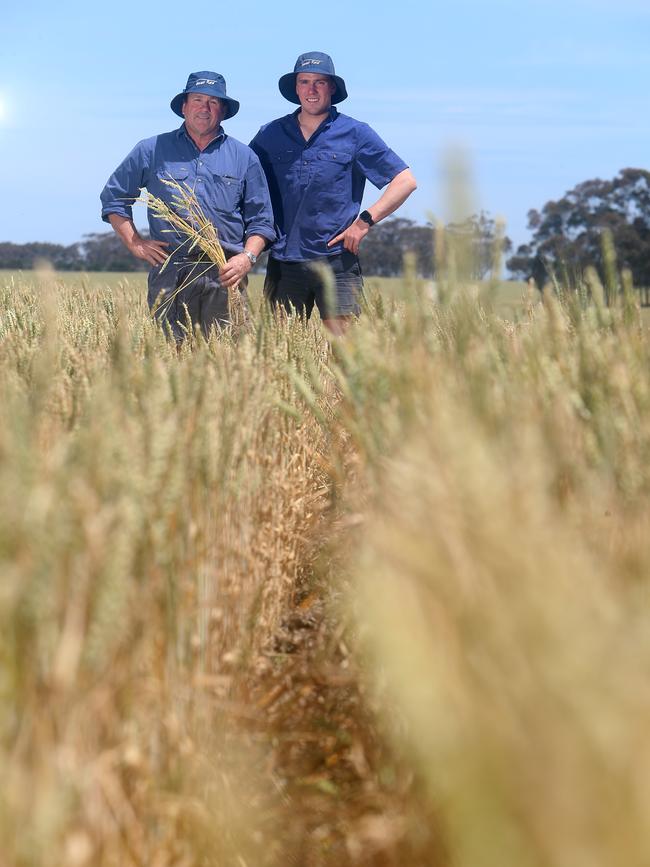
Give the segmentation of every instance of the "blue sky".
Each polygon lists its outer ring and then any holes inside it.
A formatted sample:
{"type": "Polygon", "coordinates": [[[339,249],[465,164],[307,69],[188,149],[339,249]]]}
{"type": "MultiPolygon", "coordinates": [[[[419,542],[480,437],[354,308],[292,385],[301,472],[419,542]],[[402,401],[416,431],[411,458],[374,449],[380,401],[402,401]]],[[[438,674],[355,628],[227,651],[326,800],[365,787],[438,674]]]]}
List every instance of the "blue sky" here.
{"type": "MultiPolygon", "coordinates": [[[[3,10],[0,59],[0,241],[74,243],[86,233],[107,230],[99,218],[99,193],[110,173],[138,140],[173,128],[179,123],[169,108],[170,99],[183,88],[189,71],[208,69],[224,74],[230,94],[241,102],[240,114],[225,123],[226,132],[247,143],[262,123],[293,109],[276,88],[279,76],[291,70],[299,52],[317,49],[331,54],[350,94],[339,110],[368,122],[408,162],[420,187],[398,213],[423,223],[431,213],[444,219],[450,212],[444,168],[449,153],[459,149],[469,164],[474,207],[504,216],[515,244],[528,240],[527,214],[589,177],[611,178],[624,166],[650,166],[649,58],[650,0],[546,0],[538,2],[458,0],[444,5],[436,0],[300,2],[180,3],[116,0],[99,4],[63,0],[58,4],[24,1],[3,10]]],[[[369,204],[380,194],[369,185],[364,203],[369,204]]]]}

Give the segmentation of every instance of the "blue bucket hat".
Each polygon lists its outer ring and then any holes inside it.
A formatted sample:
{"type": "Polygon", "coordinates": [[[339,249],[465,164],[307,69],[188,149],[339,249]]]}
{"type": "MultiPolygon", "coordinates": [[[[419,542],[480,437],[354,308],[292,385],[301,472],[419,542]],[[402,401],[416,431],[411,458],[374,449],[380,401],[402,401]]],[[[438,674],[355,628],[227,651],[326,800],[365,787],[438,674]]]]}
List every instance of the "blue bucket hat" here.
{"type": "Polygon", "coordinates": [[[182,117],[182,105],[188,93],[197,93],[206,94],[220,99],[226,103],[226,112],[223,119],[231,118],[239,111],[240,103],[226,95],[226,83],[224,77],[217,73],[209,71],[201,71],[190,74],[184,91],[175,96],[170,104],[172,111],[182,117]]]}
{"type": "Polygon", "coordinates": [[[301,104],[295,89],[296,81],[296,73],[319,73],[331,77],[336,85],[336,89],[331,98],[332,104],[338,103],[346,99],[348,95],[344,80],[335,74],[334,63],[329,55],[316,51],[312,51],[300,55],[297,60],[293,72],[283,75],[279,80],[278,84],[281,94],[292,103],[301,104]]]}

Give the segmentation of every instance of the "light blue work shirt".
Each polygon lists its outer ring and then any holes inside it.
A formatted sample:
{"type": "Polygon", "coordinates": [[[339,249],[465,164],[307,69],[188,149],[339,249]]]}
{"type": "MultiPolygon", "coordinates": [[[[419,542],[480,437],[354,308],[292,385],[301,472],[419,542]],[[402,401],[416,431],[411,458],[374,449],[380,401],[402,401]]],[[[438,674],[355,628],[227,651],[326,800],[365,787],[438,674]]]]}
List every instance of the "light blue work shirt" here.
{"type": "MultiPolygon", "coordinates": [[[[258,158],[249,147],[222,132],[201,152],[188,134],[184,124],[178,129],[146,139],[138,143],[110,177],[101,194],[102,218],[107,222],[109,214],[117,214],[132,219],[132,203],[139,197],[141,187],[171,205],[174,192],[162,179],[172,179],[191,188],[205,215],[215,226],[223,248],[232,253],[241,252],[246,238],[257,234],[272,242],[276,236],[267,182],[258,158]]],[[[151,238],[169,243],[171,250],[187,239],[174,232],[167,231],[170,225],[149,213],[148,219],[151,238]]]]}

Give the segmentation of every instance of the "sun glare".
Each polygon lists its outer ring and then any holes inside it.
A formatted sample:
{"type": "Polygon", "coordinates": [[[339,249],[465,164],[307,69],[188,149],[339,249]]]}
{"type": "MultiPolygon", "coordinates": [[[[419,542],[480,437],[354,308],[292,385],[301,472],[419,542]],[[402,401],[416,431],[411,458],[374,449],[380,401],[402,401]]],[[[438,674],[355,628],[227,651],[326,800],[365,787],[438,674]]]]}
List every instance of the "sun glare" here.
{"type": "Polygon", "coordinates": [[[7,96],[5,92],[0,91],[0,125],[7,126],[10,122],[12,112],[11,109],[12,108],[11,101],[7,96]]]}

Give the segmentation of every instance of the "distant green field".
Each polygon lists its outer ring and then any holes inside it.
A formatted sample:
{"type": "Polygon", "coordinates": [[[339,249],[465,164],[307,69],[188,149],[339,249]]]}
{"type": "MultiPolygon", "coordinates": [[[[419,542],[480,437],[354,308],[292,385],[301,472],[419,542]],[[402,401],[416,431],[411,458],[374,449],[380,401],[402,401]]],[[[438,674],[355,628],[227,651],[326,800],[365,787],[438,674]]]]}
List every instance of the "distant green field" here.
{"type": "MultiPolygon", "coordinates": [[[[92,287],[117,287],[124,283],[130,286],[141,286],[143,291],[146,292],[147,278],[147,272],[85,272],[63,271],[54,273],[55,280],[68,286],[86,285],[92,287]]],[[[17,280],[24,284],[36,283],[41,279],[39,272],[30,270],[18,271],[0,269],[0,282],[4,283],[12,279],[17,280]]],[[[252,275],[252,287],[262,286],[263,275],[252,275]]]]}
{"type": "MultiPolygon", "coordinates": [[[[68,286],[85,285],[92,287],[118,287],[125,284],[132,287],[142,286],[143,295],[146,291],[146,272],[56,272],[55,280],[68,286]]],[[[507,317],[521,310],[527,289],[525,282],[503,281],[497,285],[494,297],[494,302],[498,311],[507,317]]],[[[402,284],[402,278],[390,278],[367,276],[365,280],[368,291],[377,290],[386,294],[398,292],[402,284]]],[[[24,284],[37,283],[40,278],[37,271],[16,271],[0,269],[0,283],[15,279],[24,284]]],[[[261,293],[263,285],[263,274],[253,274],[250,278],[249,290],[254,298],[261,293]]],[[[426,289],[431,286],[430,281],[418,280],[418,287],[426,289]]]]}
{"type": "MultiPolygon", "coordinates": [[[[55,281],[71,286],[85,285],[99,287],[116,287],[126,282],[130,285],[140,285],[145,289],[147,272],[79,272],[65,271],[63,272],[54,272],[55,281]]],[[[31,270],[10,270],[0,269],[0,282],[4,284],[12,280],[19,281],[23,284],[36,284],[42,279],[40,272],[31,270]]]]}
{"type": "MultiPolygon", "coordinates": [[[[67,286],[83,285],[100,288],[106,287],[117,288],[121,286],[141,287],[144,298],[146,294],[147,272],[56,272],[54,276],[56,281],[67,286]]],[[[493,291],[492,300],[497,313],[506,319],[515,318],[524,308],[529,289],[524,281],[503,281],[498,283],[493,291]]],[[[387,295],[400,292],[403,285],[403,278],[391,278],[368,276],[364,279],[369,292],[378,291],[387,295]]],[[[37,283],[41,278],[36,270],[16,271],[0,269],[0,285],[13,279],[24,284],[37,283]]],[[[264,275],[259,273],[250,276],[249,293],[253,299],[261,297],[264,275]]],[[[419,289],[433,293],[431,281],[418,279],[417,284],[419,289]]],[[[642,308],[641,315],[643,322],[650,324],[650,308],[642,308]]],[[[479,290],[483,292],[487,291],[489,283],[479,284],[479,290]]],[[[535,300],[540,300],[536,295],[535,300]]]]}
{"type": "MultiPolygon", "coordinates": [[[[524,281],[504,281],[498,283],[494,289],[492,299],[496,309],[499,313],[507,318],[514,315],[523,308],[528,288],[524,281]]],[[[385,293],[398,292],[402,283],[402,278],[386,278],[369,276],[364,279],[369,292],[375,289],[385,293]]],[[[417,285],[419,289],[431,292],[433,298],[435,294],[434,282],[418,278],[417,285]]],[[[478,283],[477,290],[482,293],[487,291],[490,284],[488,282],[478,283]]]]}

